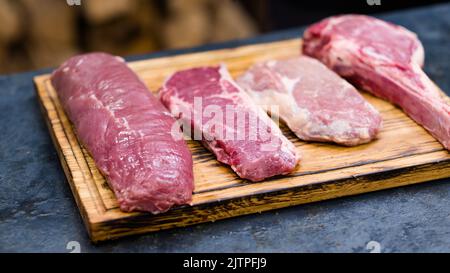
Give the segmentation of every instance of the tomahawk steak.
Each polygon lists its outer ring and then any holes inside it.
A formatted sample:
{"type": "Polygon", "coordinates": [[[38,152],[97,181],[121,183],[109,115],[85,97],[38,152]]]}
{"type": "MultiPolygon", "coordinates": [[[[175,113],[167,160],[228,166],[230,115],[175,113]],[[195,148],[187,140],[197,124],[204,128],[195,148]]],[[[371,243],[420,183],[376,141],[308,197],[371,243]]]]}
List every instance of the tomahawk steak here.
{"type": "Polygon", "coordinates": [[[360,15],[343,15],[328,18],[309,27],[304,34],[303,52],[320,60],[339,74],[358,86],[401,107],[410,117],[430,132],[446,149],[450,149],[450,107],[440,91],[421,69],[424,63],[424,50],[422,45],[415,34],[405,28],[371,17],[360,15]]]}

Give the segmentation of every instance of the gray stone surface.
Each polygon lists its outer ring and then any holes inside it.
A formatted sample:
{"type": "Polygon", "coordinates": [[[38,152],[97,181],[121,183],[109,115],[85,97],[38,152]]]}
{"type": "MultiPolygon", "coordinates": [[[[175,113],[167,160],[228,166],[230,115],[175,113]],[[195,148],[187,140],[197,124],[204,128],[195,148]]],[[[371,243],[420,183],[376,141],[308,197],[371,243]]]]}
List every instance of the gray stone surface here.
{"type": "MultiPolygon", "coordinates": [[[[366,245],[371,240],[379,241],[382,252],[450,252],[450,179],[305,205],[189,227],[122,239],[97,245],[91,245],[40,112],[31,77],[46,71],[34,72],[0,77],[0,252],[67,252],[66,246],[69,241],[79,241],[83,252],[367,252],[366,245]]],[[[380,15],[380,17],[405,26],[418,34],[426,49],[426,72],[445,91],[450,92],[450,4],[380,15]]],[[[165,52],[128,59],[148,58],[174,54],[296,37],[304,30],[300,28],[247,40],[186,50],[165,52]]]]}

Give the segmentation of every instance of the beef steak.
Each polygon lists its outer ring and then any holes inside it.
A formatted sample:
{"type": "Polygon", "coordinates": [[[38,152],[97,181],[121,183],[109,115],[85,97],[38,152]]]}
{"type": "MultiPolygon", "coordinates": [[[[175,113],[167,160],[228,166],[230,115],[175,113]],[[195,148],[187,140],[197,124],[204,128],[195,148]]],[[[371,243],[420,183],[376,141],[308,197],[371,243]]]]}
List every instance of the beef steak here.
{"type": "Polygon", "coordinates": [[[424,63],[424,50],[422,45],[415,34],[404,28],[372,17],[360,15],[344,15],[327,18],[311,26],[304,32],[303,52],[320,60],[339,74],[358,86],[401,107],[410,117],[430,132],[446,149],[450,149],[450,107],[440,91],[421,69],[424,63]]]}
{"type": "Polygon", "coordinates": [[[241,177],[253,181],[259,181],[275,175],[286,174],[294,170],[299,158],[294,145],[283,135],[278,127],[267,115],[264,111],[254,104],[249,96],[236,85],[224,65],[215,67],[199,67],[176,72],[168,78],[160,91],[160,98],[164,105],[171,110],[173,115],[183,121],[185,131],[192,127],[194,131],[188,134],[196,140],[201,140],[206,147],[214,153],[219,161],[229,165],[241,177]]]}
{"type": "Polygon", "coordinates": [[[329,141],[350,146],[369,142],[376,136],[382,124],[382,120],[377,110],[362,97],[354,87],[317,60],[304,56],[281,60],[273,60],[257,64],[252,67],[237,80],[238,84],[251,95],[257,103],[267,109],[271,105],[275,104],[279,106],[279,116],[300,139],[311,141],[329,141]]]}

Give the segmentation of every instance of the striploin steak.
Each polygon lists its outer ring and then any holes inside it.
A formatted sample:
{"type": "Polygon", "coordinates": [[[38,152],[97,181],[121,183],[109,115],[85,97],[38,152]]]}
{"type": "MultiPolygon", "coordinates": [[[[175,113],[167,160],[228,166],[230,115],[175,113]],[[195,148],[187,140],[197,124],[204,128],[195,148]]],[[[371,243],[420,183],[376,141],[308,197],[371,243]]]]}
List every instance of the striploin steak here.
{"type": "Polygon", "coordinates": [[[296,167],[299,157],[294,146],[281,132],[277,125],[269,118],[265,112],[252,102],[251,98],[236,84],[227,71],[226,67],[222,66],[194,68],[177,72],[168,78],[160,91],[160,97],[165,106],[170,109],[173,115],[181,120],[185,130],[194,129],[191,133],[185,132],[196,140],[201,140],[204,145],[215,154],[219,161],[229,165],[241,177],[253,181],[259,181],[272,176],[289,173],[296,167]]]}
{"type": "Polygon", "coordinates": [[[450,107],[441,94],[440,90],[433,83],[422,70],[424,59],[424,50],[422,45],[415,34],[405,28],[371,17],[360,15],[342,15],[328,18],[309,27],[304,33],[303,52],[320,60],[339,74],[358,86],[401,107],[410,117],[430,132],[446,149],[450,149],[450,107]]]}
{"type": "Polygon", "coordinates": [[[267,110],[274,104],[279,106],[279,115],[293,132],[301,139],[309,141],[316,141],[333,142],[344,145],[351,146],[369,142],[376,136],[380,129],[382,122],[381,117],[377,110],[364,99],[353,86],[340,77],[320,62],[307,56],[301,56],[283,60],[272,60],[256,64],[245,73],[237,79],[238,84],[251,95],[256,102],[267,110]]]}
{"type": "Polygon", "coordinates": [[[121,210],[126,211],[138,210],[151,212],[155,214],[167,211],[172,206],[190,203],[194,186],[193,181],[193,164],[191,154],[184,140],[174,139],[172,135],[173,126],[176,121],[158,99],[152,95],[145,85],[121,58],[102,53],[92,53],[73,57],[65,62],[52,74],[51,81],[67,114],[74,125],[78,137],[93,157],[97,166],[104,175],[117,198],[121,210]]]}

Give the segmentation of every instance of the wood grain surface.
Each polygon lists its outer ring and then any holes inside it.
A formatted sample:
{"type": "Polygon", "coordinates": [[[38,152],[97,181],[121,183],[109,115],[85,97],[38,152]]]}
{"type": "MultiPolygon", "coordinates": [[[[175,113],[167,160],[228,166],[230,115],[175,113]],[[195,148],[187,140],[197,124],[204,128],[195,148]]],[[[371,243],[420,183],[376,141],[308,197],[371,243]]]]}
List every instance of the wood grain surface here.
{"type": "MultiPolygon", "coordinates": [[[[303,160],[295,172],[289,175],[275,177],[262,182],[253,183],[241,179],[228,167],[218,162],[213,154],[195,141],[188,141],[194,161],[195,191],[193,195],[193,205],[174,208],[167,212],[159,215],[138,212],[126,213],[120,211],[113,193],[86,150],[80,144],[51,84],[48,75],[41,75],[34,79],[38,96],[42,110],[66,176],[92,241],[96,242],[136,234],[184,226],[301,204],[433,180],[450,176],[450,154],[430,135],[395,106],[362,91],[364,97],[380,111],[383,117],[384,127],[376,141],[355,147],[343,147],[331,144],[302,142],[283,125],[282,130],[303,155],[303,160]]],[[[140,76],[152,91],[158,90],[165,78],[174,71],[191,67],[225,63],[234,77],[242,73],[252,64],[259,61],[289,57],[299,55],[301,39],[246,46],[231,49],[219,50],[139,61],[130,63],[130,67],[140,76]]]]}

